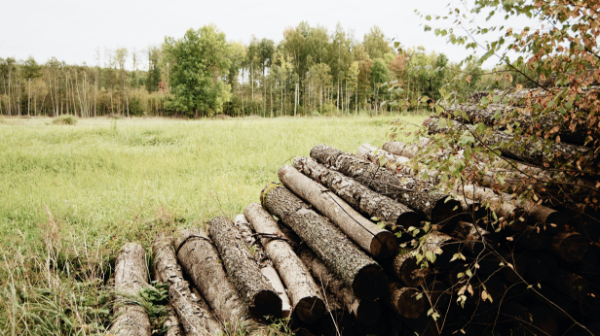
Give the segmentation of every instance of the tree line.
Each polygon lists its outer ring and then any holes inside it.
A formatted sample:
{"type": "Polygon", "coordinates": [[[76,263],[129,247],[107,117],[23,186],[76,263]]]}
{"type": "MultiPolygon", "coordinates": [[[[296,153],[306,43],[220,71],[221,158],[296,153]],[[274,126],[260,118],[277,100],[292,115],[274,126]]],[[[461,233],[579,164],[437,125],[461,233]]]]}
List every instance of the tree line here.
{"type": "Polygon", "coordinates": [[[182,38],[166,37],[161,45],[150,46],[141,52],[124,48],[96,52],[96,65],[70,65],[53,58],[41,65],[32,56],[24,61],[0,57],[0,114],[8,116],[56,116],[68,114],[84,117],[110,115],[203,117],[222,113],[232,116],[257,115],[268,117],[285,115],[358,114],[360,110],[373,114],[390,111],[427,109],[433,100],[439,99],[441,91],[468,93],[477,90],[509,86],[523,79],[486,74],[477,58],[462,63],[451,63],[443,53],[427,52],[423,47],[407,48],[388,39],[376,25],[360,41],[338,24],[333,33],[320,26],[312,27],[304,23],[285,29],[281,42],[253,37],[249,43],[227,41],[225,34],[213,25],[188,30],[182,38]],[[465,70],[471,74],[463,81],[465,70]]]}

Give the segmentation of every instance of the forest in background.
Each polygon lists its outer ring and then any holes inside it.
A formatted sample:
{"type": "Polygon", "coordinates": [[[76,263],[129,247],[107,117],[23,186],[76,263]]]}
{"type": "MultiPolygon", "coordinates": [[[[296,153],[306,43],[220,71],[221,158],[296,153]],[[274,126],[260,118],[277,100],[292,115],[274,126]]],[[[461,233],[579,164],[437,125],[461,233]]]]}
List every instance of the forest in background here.
{"type": "Polygon", "coordinates": [[[376,115],[381,112],[424,109],[440,97],[440,89],[464,96],[475,91],[508,87],[518,83],[527,84],[521,76],[489,74],[482,68],[481,61],[475,57],[460,63],[451,63],[444,54],[418,47],[405,48],[399,41],[393,42],[375,25],[361,42],[339,24],[333,33],[321,26],[311,27],[305,22],[285,30],[281,42],[253,37],[249,44],[227,41],[225,34],[213,25],[188,30],[182,38],[166,37],[163,43],[138,51],[124,48],[96,50],[96,65],[70,65],[53,58],[41,65],[32,57],[22,61],[12,58],[0,59],[0,116],[48,116],[73,115],[81,117],[91,117],[107,115],[201,117],[224,113],[231,116],[257,115],[268,117],[286,115],[357,114],[360,110],[376,115]]]}

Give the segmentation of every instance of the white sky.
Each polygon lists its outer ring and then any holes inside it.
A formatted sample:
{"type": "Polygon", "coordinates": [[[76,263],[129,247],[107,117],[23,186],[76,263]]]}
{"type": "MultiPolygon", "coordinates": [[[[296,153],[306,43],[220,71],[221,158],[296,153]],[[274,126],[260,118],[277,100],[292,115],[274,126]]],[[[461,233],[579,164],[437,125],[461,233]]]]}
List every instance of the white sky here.
{"type": "MultiPolygon", "coordinates": [[[[96,0],[8,0],[2,5],[4,14],[0,22],[0,57],[15,57],[22,60],[32,55],[38,62],[45,62],[52,56],[71,64],[96,64],[96,49],[100,48],[102,55],[104,48],[114,49],[118,47],[141,50],[152,44],[161,44],[165,36],[181,37],[187,29],[213,23],[226,34],[228,40],[249,41],[253,34],[258,38],[265,37],[279,42],[286,27],[295,26],[302,21],[307,21],[311,26],[319,24],[333,30],[339,21],[346,30],[351,29],[359,41],[372,25],[378,25],[389,38],[395,37],[405,46],[423,46],[429,51],[444,52],[453,61],[462,60],[467,54],[463,47],[458,47],[447,44],[444,38],[435,36],[433,32],[423,32],[423,21],[414,12],[415,8],[424,13],[443,15],[447,13],[446,7],[451,0],[399,0],[395,1],[373,0],[350,0],[340,1],[318,0],[227,0],[223,1],[189,0],[96,0]]],[[[479,24],[485,24],[484,18],[477,18],[479,24]]]]}

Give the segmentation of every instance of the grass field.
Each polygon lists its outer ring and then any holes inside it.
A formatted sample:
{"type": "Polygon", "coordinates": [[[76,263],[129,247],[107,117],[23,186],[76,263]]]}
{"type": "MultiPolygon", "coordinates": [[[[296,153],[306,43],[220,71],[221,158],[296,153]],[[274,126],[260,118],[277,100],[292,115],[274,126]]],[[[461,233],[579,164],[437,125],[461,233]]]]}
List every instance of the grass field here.
{"type": "MultiPolygon", "coordinates": [[[[261,119],[257,118],[189,121],[162,119],[82,119],[75,125],[53,125],[50,119],[4,119],[0,126],[0,251],[3,255],[2,310],[0,335],[12,335],[29,331],[23,325],[29,319],[25,313],[30,301],[18,298],[19,286],[35,288],[59,288],[71,274],[68,268],[66,275],[43,275],[40,270],[65,267],[64,255],[76,256],[78,268],[85,269],[86,279],[98,270],[95,265],[119,248],[124,241],[139,241],[147,248],[155,232],[199,225],[214,216],[225,215],[231,218],[242,211],[248,203],[258,201],[260,192],[267,182],[277,180],[277,169],[299,155],[307,155],[314,145],[324,143],[353,153],[364,142],[380,145],[389,138],[390,121],[399,118],[403,123],[421,124],[424,116],[395,116],[379,117],[338,117],[261,119]]],[[[74,287],[72,283],[65,287],[66,293],[74,287]]],[[[92,329],[89,321],[82,323],[92,329]]]]}

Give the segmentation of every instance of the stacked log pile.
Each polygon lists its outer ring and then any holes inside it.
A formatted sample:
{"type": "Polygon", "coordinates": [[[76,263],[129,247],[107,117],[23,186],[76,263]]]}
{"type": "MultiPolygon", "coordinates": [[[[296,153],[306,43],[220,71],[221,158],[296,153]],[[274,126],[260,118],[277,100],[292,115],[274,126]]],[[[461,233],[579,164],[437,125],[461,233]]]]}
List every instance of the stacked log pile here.
{"type": "MultiPolygon", "coordinates": [[[[212,219],[206,228],[183,230],[178,238],[158,237],[153,244],[155,280],[167,285],[172,315],[169,319],[172,335],[216,335],[226,332],[232,334],[241,329],[258,330],[283,317],[286,329],[298,335],[483,335],[487,334],[560,335],[600,335],[596,316],[600,316],[600,271],[597,214],[589,211],[575,216],[563,208],[520,202],[517,191],[500,188],[493,183],[493,176],[481,174],[481,183],[456,185],[451,191],[440,188],[441,172],[430,170],[425,176],[416,172],[412,164],[425,153],[430,142],[424,137],[414,145],[393,141],[379,148],[366,144],[360,147],[356,156],[325,145],[314,146],[309,157],[299,157],[278,170],[279,183],[269,183],[260,193],[260,203],[251,203],[233,222],[223,216],[212,219]]],[[[128,243],[119,254],[116,277],[117,290],[134,292],[149,283],[143,268],[143,249],[138,245],[128,243]]],[[[113,334],[149,335],[147,318],[140,307],[125,305],[118,308],[113,334]]],[[[538,156],[518,157],[508,148],[505,155],[523,160],[519,164],[547,179],[553,178],[526,165],[538,156]]],[[[585,151],[585,146],[564,144],[563,149],[585,151]]],[[[427,125],[432,133],[444,132],[431,122],[427,125]]],[[[448,153],[440,152],[426,155],[442,158],[448,153]]],[[[580,185],[590,185],[589,181],[581,179],[580,185]]]]}

